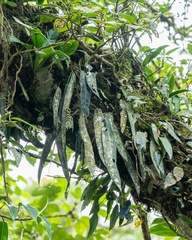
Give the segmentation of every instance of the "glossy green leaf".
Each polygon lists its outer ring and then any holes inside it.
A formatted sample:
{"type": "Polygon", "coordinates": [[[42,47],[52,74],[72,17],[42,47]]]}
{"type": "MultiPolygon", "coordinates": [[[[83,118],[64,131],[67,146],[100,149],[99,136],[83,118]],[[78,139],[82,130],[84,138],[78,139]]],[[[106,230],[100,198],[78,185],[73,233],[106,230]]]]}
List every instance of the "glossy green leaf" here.
{"type": "Polygon", "coordinates": [[[64,53],[69,56],[75,53],[79,45],[79,42],[76,40],[70,40],[66,42],[67,43],[61,44],[59,46],[60,50],[64,53]]]}
{"type": "Polygon", "coordinates": [[[8,240],[8,224],[7,223],[3,221],[4,222],[0,222],[0,240],[8,240]]]}
{"type": "Polygon", "coordinates": [[[43,46],[45,39],[45,37],[39,28],[35,28],[35,29],[31,31],[31,37],[33,44],[36,48],[39,48],[43,46]]]}
{"type": "MultiPolygon", "coordinates": [[[[171,230],[167,224],[158,224],[156,225],[151,227],[150,229],[150,233],[153,234],[160,236],[167,237],[172,237],[176,236],[176,233],[175,233],[171,230]]],[[[174,226],[173,227],[174,229],[174,226]]]]}
{"type": "Polygon", "coordinates": [[[170,159],[172,159],[173,155],[173,151],[172,146],[170,142],[167,137],[161,137],[159,138],[162,144],[170,159]]]}
{"type": "Polygon", "coordinates": [[[118,218],[119,209],[118,204],[116,204],[112,211],[110,218],[110,222],[109,229],[110,230],[114,227],[118,218]]]}
{"type": "Polygon", "coordinates": [[[96,229],[96,228],[98,224],[98,216],[97,212],[93,214],[90,219],[90,225],[89,223],[90,226],[89,231],[87,237],[88,239],[91,235],[92,237],[92,235],[96,229]]]}

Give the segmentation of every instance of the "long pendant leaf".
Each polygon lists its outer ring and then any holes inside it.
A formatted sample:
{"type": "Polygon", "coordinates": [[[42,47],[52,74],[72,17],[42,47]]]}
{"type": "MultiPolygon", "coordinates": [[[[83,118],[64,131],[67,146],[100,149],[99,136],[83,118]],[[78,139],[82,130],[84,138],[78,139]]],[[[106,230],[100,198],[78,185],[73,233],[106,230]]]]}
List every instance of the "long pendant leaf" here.
{"type": "Polygon", "coordinates": [[[120,105],[121,109],[120,116],[120,123],[121,133],[124,133],[125,131],[128,117],[127,116],[126,106],[125,102],[121,99],[120,100],[120,105]]]}
{"type": "Polygon", "coordinates": [[[87,84],[86,79],[86,75],[84,71],[81,71],[80,74],[80,80],[79,78],[80,84],[80,88],[81,86],[80,93],[81,110],[81,111],[84,115],[88,116],[89,114],[89,107],[91,99],[91,91],[87,84]]]}
{"type": "Polygon", "coordinates": [[[140,184],[136,169],[133,162],[126,149],[123,143],[119,132],[117,128],[113,122],[112,121],[113,127],[113,129],[112,127],[114,133],[116,145],[117,145],[117,148],[124,161],[126,167],[130,175],[132,180],[135,187],[135,189],[139,196],[140,190],[140,184]]]}
{"type": "Polygon", "coordinates": [[[59,156],[62,168],[62,169],[67,180],[69,181],[69,175],[67,159],[66,152],[66,135],[67,127],[66,129],[67,115],[67,109],[69,109],[74,88],[76,81],[76,77],[75,73],[72,72],[70,76],[69,81],[65,88],[61,113],[61,120],[60,131],[57,137],[56,142],[59,156]]]}
{"type": "Polygon", "coordinates": [[[56,136],[55,132],[53,131],[52,133],[48,134],[43,148],[42,154],[40,160],[38,171],[38,183],[40,183],[40,180],[43,168],[44,163],[45,163],[48,156],[50,152],[51,148],[56,136]]]}
{"type": "Polygon", "coordinates": [[[104,127],[104,122],[103,124],[104,118],[103,114],[101,110],[102,109],[95,109],[93,119],[94,128],[95,136],[96,143],[99,155],[103,163],[104,163],[105,159],[104,161],[104,151],[102,141],[102,130],[104,127]]]}
{"type": "Polygon", "coordinates": [[[92,145],[87,129],[85,121],[85,118],[81,112],[79,120],[79,131],[84,144],[84,147],[85,161],[87,165],[89,171],[92,175],[94,174],[95,166],[95,161],[93,149],[92,145]]]}
{"type": "Polygon", "coordinates": [[[105,121],[106,125],[107,126],[102,129],[102,141],[104,152],[104,163],[108,171],[111,178],[116,185],[121,191],[121,181],[118,169],[116,162],[116,155],[117,151],[116,144],[114,140],[114,137],[111,124],[112,118],[112,114],[108,113],[105,116],[105,121]]]}
{"type": "Polygon", "coordinates": [[[62,93],[60,87],[57,87],[57,88],[54,95],[53,100],[53,121],[54,127],[56,131],[57,133],[59,129],[59,107],[61,99],[61,95],[62,93]]]}

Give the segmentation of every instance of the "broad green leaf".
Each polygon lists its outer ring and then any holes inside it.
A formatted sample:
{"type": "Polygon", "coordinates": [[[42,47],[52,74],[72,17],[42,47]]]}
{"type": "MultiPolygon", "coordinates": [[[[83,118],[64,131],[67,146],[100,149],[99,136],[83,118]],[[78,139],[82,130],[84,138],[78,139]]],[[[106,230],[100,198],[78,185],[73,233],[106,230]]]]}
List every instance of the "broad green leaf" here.
{"type": "Polygon", "coordinates": [[[35,220],[37,220],[38,214],[39,216],[37,209],[28,204],[24,205],[26,204],[22,204],[22,205],[26,210],[33,218],[35,220]]]}
{"type": "Polygon", "coordinates": [[[18,208],[5,202],[5,203],[7,206],[11,215],[13,221],[14,220],[15,220],[18,215],[18,208]]]}
{"type": "Polygon", "coordinates": [[[0,240],[8,240],[8,224],[7,223],[3,221],[4,222],[0,222],[0,240]]]}
{"type": "Polygon", "coordinates": [[[45,37],[39,28],[35,28],[35,29],[31,31],[31,37],[33,44],[36,48],[39,48],[43,46],[45,39],[45,37]]]}
{"type": "MultiPolygon", "coordinates": [[[[176,233],[175,233],[171,230],[167,224],[158,224],[156,225],[151,227],[150,229],[150,233],[153,234],[160,236],[169,237],[167,236],[172,237],[176,236],[176,233]]],[[[174,226],[173,227],[174,229],[174,226]]]]}
{"type": "Polygon", "coordinates": [[[118,218],[119,209],[118,204],[116,204],[112,211],[110,218],[110,222],[109,229],[110,230],[114,227],[118,218]]]}
{"type": "Polygon", "coordinates": [[[79,45],[79,42],[76,40],[70,40],[66,42],[67,43],[61,44],[59,46],[60,50],[64,53],[69,56],[75,53],[79,45]]]}
{"type": "Polygon", "coordinates": [[[145,58],[143,62],[143,66],[146,66],[148,64],[161,53],[161,51],[167,47],[168,47],[168,45],[164,45],[159,47],[153,51],[150,52],[145,58]]]}
{"type": "Polygon", "coordinates": [[[98,224],[98,213],[96,213],[98,212],[94,213],[90,219],[90,225],[89,223],[90,226],[89,231],[87,237],[88,239],[91,235],[92,237],[92,235],[96,229],[96,228],[98,224]]]}
{"type": "Polygon", "coordinates": [[[162,144],[170,159],[172,159],[173,155],[173,151],[172,146],[170,142],[167,137],[161,137],[159,138],[162,144]]]}

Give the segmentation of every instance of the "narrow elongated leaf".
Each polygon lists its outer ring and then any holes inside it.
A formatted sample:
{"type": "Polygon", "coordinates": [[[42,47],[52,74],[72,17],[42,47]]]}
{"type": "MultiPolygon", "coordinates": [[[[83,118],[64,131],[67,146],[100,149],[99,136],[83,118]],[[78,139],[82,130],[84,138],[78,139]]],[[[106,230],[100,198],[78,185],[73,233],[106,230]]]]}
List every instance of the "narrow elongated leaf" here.
{"type": "Polygon", "coordinates": [[[120,105],[121,109],[120,116],[120,123],[121,133],[125,133],[124,132],[126,128],[127,122],[128,117],[127,116],[126,106],[125,101],[124,102],[121,98],[120,100],[120,105]]]}
{"type": "Polygon", "coordinates": [[[161,160],[161,155],[159,153],[158,148],[154,141],[152,139],[150,142],[150,153],[153,164],[159,175],[162,173],[163,175],[164,173],[164,169],[163,162],[161,160]]]}
{"type": "Polygon", "coordinates": [[[98,214],[96,213],[94,213],[90,219],[90,226],[87,238],[89,238],[94,232],[95,231],[98,224],[98,214]]]}
{"type": "Polygon", "coordinates": [[[116,163],[116,154],[117,150],[116,148],[116,144],[114,140],[113,129],[112,131],[113,126],[112,125],[113,119],[111,114],[109,113],[105,115],[105,121],[106,125],[102,130],[102,141],[104,154],[104,158],[101,160],[105,161],[103,162],[107,169],[111,178],[113,181],[118,187],[121,191],[121,181],[118,169],[116,163]]]}
{"type": "Polygon", "coordinates": [[[44,223],[46,228],[46,230],[49,240],[52,240],[51,230],[51,226],[50,222],[47,220],[48,219],[43,216],[39,216],[44,223]]]}
{"type": "Polygon", "coordinates": [[[184,89],[180,89],[182,90],[178,90],[170,93],[169,97],[172,97],[181,93],[188,92],[192,90],[184,89]]]}
{"type": "Polygon", "coordinates": [[[53,100],[53,124],[56,131],[57,133],[59,129],[60,118],[59,115],[59,106],[60,104],[62,91],[61,91],[60,87],[57,87],[57,88],[54,95],[53,100]]]}
{"type": "Polygon", "coordinates": [[[144,67],[145,66],[149,63],[156,57],[161,53],[161,51],[167,47],[168,47],[168,45],[164,45],[159,47],[153,51],[150,52],[146,57],[143,62],[144,67]]]}
{"type": "Polygon", "coordinates": [[[169,79],[169,83],[168,81],[170,93],[173,91],[175,84],[175,79],[173,74],[172,73],[169,79]]]}
{"type": "Polygon", "coordinates": [[[85,121],[85,117],[81,114],[80,113],[79,124],[79,128],[80,134],[84,144],[84,148],[85,160],[88,168],[91,174],[94,174],[95,168],[95,162],[94,153],[92,145],[87,129],[85,121]]]}
{"type": "Polygon", "coordinates": [[[101,109],[95,109],[93,119],[94,128],[95,136],[96,143],[99,155],[103,163],[104,163],[105,159],[104,161],[104,151],[102,141],[102,130],[104,127],[104,117],[102,112],[101,109]]]}
{"type": "Polygon", "coordinates": [[[86,79],[86,75],[84,71],[81,71],[80,76],[80,80],[79,78],[81,90],[80,93],[81,107],[81,111],[84,115],[88,116],[89,114],[89,107],[91,99],[91,91],[87,84],[86,79]]]}
{"type": "Polygon", "coordinates": [[[124,161],[126,167],[130,175],[135,187],[136,191],[138,194],[139,196],[140,190],[140,184],[136,169],[131,158],[126,149],[124,143],[123,143],[119,132],[117,128],[113,122],[110,123],[113,124],[113,128],[112,129],[114,134],[114,138],[116,143],[117,148],[124,161]]]}
{"type": "Polygon", "coordinates": [[[96,73],[94,72],[89,72],[85,75],[86,81],[87,83],[92,92],[99,98],[100,98],[99,93],[97,87],[96,73]]]}
{"type": "Polygon", "coordinates": [[[131,129],[133,139],[135,139],[136,133],[135,128],[135,124],[139,115],[135,113],[134,112],[133,108],[132,103],[128,103],[130,102],[126,103],[126,107],[127,113],[129,120],[129,122],[131,129]]]}
{"type": "Polygon", "coordinates": [[[43,166],[46,161],[49,154],[51,150],[52,145],[56,137],[56,134],[54,130],[53,132],[47,135],[45,143],[43,149],[40,160],[38,171],[38,183],[40,183],[41,174],[43,169],[43,166]]]}
{"type": "Polygon", "coordinates": [[[162,144],[170,159],[172,159],[173,155],[172,145],[171,144],[167,137],[161,137],[159,138],[162,144]]]}
{"type": "Polygon", "coordinates": [[[33,218],[35,220],[37,220],[38,214],[39,216],[37,209],[28,204],[24,205],[26,204],[22,204],[22,205],[26,210],[33,218]]]}
{"type": "Polygon", "coordinates": [[[110,230],[114,227],[118,218],[119,209],[118,204],[116,204],[112,211],[110,218],[110,222],[109,229],[110,230]]]}
{"type": "Polygon", "coordinates": [[[69,109],[76,81],[76,76],[74,72],[72,72],[69,78],[69,80],[65,87],[64,95],[62,105],[61,114],[60,127],[60,131],[56,139],[57,149],[58,149],[58,153],[62,168],[64,174],[67,180],[69,181],[69,175],[67,159],[66,150],[66,134],[67,130],[66,126],[67,118],[67,109],[69,109]]]}
{"type": "Polygon", "coordinates": [[[163,124],[164,127],[171,136],[180,143],[182,143],[180,139],[176,134],[172,125],[170,124],[172,123],[166,122],[161,122],[159,123],[163,124]]]}
{"type": "Polygon", "coordinates": [[[158,144],[159,144],[159,143],[158,136],[159,138],[158,134],[158,130],[155,124],[153,123],[151,123],[151,128],[155,142],[158,144]]]}
{"type": "Polygon", "coordinates": [[[33,30],[35,29],[31,26],[24,23],[17,18],[13,16],[13,17],[15,21],[29,30],[33,30]]]}
{"type": "Polygon", "coordinates": [[[0,240],[8,240],[8,227],[7,223],[3,221],[4,222],[0,222],[0,240]]]}

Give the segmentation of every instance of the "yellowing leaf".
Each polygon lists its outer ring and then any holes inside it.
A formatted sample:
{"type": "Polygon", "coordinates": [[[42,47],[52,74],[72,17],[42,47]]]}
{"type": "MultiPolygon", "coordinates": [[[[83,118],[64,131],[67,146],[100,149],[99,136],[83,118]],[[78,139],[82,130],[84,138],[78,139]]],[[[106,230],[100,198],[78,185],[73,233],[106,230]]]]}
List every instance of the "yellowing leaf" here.
{"type": "Polygon", "coordinates": [[[140,219],[138,219],[135,223],[135,228],[137,228],[142,224],[142,220],[140,219]]]}

